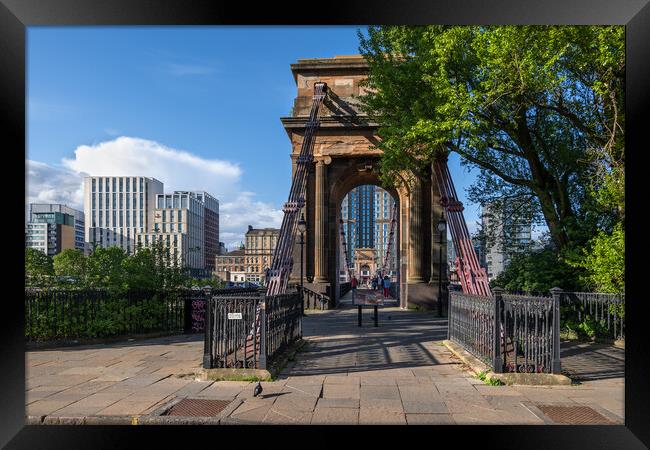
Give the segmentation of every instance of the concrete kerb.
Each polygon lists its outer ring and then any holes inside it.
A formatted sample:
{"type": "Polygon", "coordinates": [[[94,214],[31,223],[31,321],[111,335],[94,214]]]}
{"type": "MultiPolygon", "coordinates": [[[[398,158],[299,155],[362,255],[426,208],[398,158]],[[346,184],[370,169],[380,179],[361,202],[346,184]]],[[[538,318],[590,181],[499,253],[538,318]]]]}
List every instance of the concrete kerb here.
{"type": "Polygon", "coordinates": [[[454,342],[449,340],[444,340],[442,343],[476,374],[485,373],[487,381],[494,379],[498,380],[506,385],[521,385],[525,386],[530,385],[572,385],[571,379],[562,374],[534,373],[508,373],[498,374],[493,372],[491,368],[470,353],[454,342]]]}

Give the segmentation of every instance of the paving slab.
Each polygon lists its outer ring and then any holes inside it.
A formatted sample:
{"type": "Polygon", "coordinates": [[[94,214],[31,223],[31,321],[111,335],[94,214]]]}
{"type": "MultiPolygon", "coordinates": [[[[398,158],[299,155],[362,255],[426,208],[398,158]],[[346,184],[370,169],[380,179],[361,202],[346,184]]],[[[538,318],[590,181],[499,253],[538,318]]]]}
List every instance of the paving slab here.
{"type": "Polygon", "coordinates": [[[361,407],[359,411],[359,425],[371,425],[388,424],[405,425],[407,424],[405,414],[378,407],[361,407]]]}
{"type": "Polygon", "coordinates": [[[342,408],[359,409],[360,405],[360,399],[340,398],[319,398],[316,407],[321,408],[340,409],[342,408]]]}
{"type": "Polygon", "coordinates": [[[359,423],[359,408],[351,408],[323,407],[317,406],[312,415],[311,424],[316,425],[355,425],[359,423]]]}
{"type": "Polygon", "coordinates": [[[408,425],[455,425],[456,423],[453,418],[450,414],[406,414],[406,420],[408,425]]]}

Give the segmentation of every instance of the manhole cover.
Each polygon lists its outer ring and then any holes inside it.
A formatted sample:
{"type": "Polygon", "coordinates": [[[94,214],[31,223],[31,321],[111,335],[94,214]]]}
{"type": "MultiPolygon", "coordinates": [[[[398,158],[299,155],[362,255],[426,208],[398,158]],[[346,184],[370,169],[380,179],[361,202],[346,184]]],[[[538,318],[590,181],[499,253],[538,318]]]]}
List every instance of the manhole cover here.
{"type": "Polygon", "coordinates": [[[591,408],[584,406],[563,406],[537,405],[538,408],[549,418],[554,422],[560,424],[573,424],[577,425],[588,424],[613,424],[614,422],[605,417],[591,408]]]}
{"type": "Polygon", "coordinates": [[[190,399],[183,399],[170,408],[164,415],[169,416],[200,417],[215,417],[232,402],[225,400],[190,399]]]}

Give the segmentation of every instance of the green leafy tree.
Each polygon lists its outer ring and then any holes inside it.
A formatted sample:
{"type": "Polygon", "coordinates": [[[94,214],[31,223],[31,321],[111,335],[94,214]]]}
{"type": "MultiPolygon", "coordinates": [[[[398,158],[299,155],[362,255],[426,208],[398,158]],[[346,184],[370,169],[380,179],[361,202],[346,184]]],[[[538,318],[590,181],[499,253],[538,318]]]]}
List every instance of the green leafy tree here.
{"type": "Polygon", "coordinates": [[[88,259],[81,250],[75,249],[66,249],[53,257],[53,265],[55,274],[60,277],[68,277],[73,279],[75,284],[76,285],[81,287],[87,285],[87,277],[88,259]]]}
{"type": "Polygon", "coordinates": [[[568,291],[580,291],[582,287],[576,273],[576,269],[567,264],[551,247],[524,254],[515,255],[503,272],[490,283],[492,288],[498,286],[503,288],[507,291],[527,291],[537,293],[547,293],[552,287],[559,287],[568,291]]]}
{"type": "Polygon", "coordinates": [[[516,198],[530,206],[530,215],[547,225],[556,248],[560,251],[583,244],[594,235],[602,214],[595,212],[590,200],[589,189],[600,170],[597,162],[605,159],[622,160],[624,148],[624,85],[625,73],[624,28],[608,26],[435,26],[417,27],[369,27],[367,37],[360,33],[360,50],[370,65],[365,95],[361,97],[362,107],[379,126],[383,179],[388,183],[394,182],[396,171],[424,171],[435,158],[450,151],[458,153],[465,164],[479,169],[479,177],[470,192],[470,200],[482,203],[516,198]]]}
{"type": "Polygon", "coordinates": [[[611,233],[602,231],[590,241],[590,245],[584,252],[584,256],[578,261],[571,264],[574,267],[585,269],[586,273],[583,275],[583,279],[589,288],[600,292],[617,293],[625,293],[625,236],[622,223],[617,223],[611,233]]]}
{"type": "Polygon", "coordinates": [[[126,276],[123,263],[127,256],[126,252],[120,247],[114,246],[107,248],[97,247],[88,257],[88,278],[90,287],[98,287],[114,289],[123,289],[127,287],[126,282],[126,276]]]}
{"type": "Polygon", "coordinates": [[[54,273],[52,258],[43,252],[32,248],[25,248],[25,266],[26,286],[32,286],[36,287],[48,285],[50,284],[54,273]]]}

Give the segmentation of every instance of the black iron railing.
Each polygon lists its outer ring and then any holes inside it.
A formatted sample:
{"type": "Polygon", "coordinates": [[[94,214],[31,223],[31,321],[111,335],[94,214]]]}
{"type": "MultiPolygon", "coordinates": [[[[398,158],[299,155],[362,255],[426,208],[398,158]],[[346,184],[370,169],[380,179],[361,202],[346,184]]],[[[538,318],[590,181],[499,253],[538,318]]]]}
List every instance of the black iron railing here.
{"type": "Polygon", "coordinates": [[[316,292],[309,289],[304,286],[302,290],[303,295],[304,309],[312,309],[325,310],[329,308],[330,302],[330,297],[323,293],[316,292]]]}
{"type": "Polygon", "coordinates": [[[448,319],[448,338],[456,342],[496,371],[498,364],[498,354],[496,350],[495,339],[498,328],[498,321],[494,319],[499,316],[497,310],[498,304],[494,298],[456,292],[452,292],[450,301],[448,319]]]}
{"type": "Polygon", "coordinates": [[[449,313],[449,338],[455,341],[484,362],[496,373],[509,372],[560,373],[559,340],[559,299],[555,297],[539,297],[504,294],[502,289],[494,288],[492,297],[472,295],[456,292],[450,292],[449,313]]]}
{"type": "Polygon", "coordinates": [[[213,295],[226,296],[235,296],[257,292],[258,288],[230,288],[226,289],[211,289],[191,290],[189,294],[185,296],[185,318],[184,333],[203,333],[205,330],[205,325],[206,307],[208,299],[213,295]]]}
{"type": "Polygon", "coordinates": [[[25,289],[25,337],[28,342],[102,338],[159,332],[168,333],[183,333],[185,326],[186,300],[194,294],[189,290],[131,290],[119,292],[99,289],[25,289]]]}
{"type": "Polygon", "coordinates": [[[589,328],[594,337],[616,340],[616,339],[625,340],[625,294],[570,292],[566,292],[558,289],[551,291],[560,298],[562,320],[562,328],[566,329],[589,328]]]}
{"type": "Polygon", "coordinates": [[[536,373],[560,373],[559,303],[552,297],[514,295],[510,294],[502,294],[500,289],[495,289],[494,292],[497,303],[501,298],[500,307],[501,334],[500,345],[500,352],[502,356],[502,371],[507,372],[536,373]]]}
{"type": "Polygon", "coordinates": [[[206,321],[203,364],[204,368],[250,368],[265,369],[283,349],[301,336],[301,297],[298,291],[292,293],[266,297],[264,290],[236,295],[224,295],[217,293],[209,300],[206,315],[206,321]],[[257,308],[261,310],[259,316],[260,326],[255,326],[257,308]]]}

